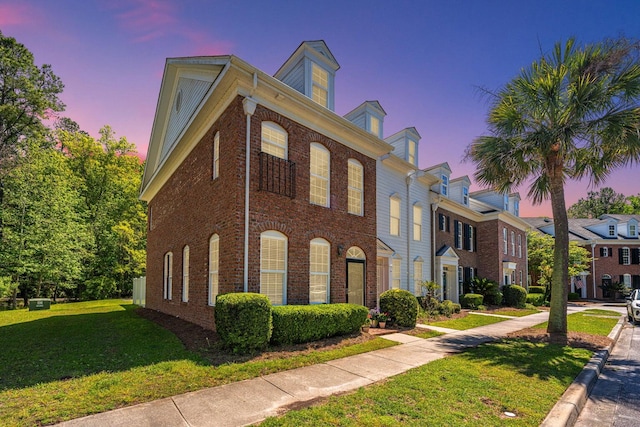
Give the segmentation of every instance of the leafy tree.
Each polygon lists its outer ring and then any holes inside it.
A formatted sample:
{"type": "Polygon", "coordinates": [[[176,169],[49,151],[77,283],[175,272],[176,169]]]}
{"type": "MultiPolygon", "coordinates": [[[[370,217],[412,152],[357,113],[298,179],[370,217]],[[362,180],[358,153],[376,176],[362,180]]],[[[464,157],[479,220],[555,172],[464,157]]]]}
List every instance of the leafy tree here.
{"type": "Polygon", "coordinates": [[[23,45],[19,43],[13,38],[4,36],[0,30],[0,174],[6,167],[6,163],[15,157],[16,153],[21,149],[26,137],[32,137],[44,131],[42,119],[53,112],[64,111],[64,105],[58,98],[58,94],[62,92],[64,86],[56,75],[52,71],[50,65],[36,66],[31,52],[23,45]]]}
{"type": "Polygon", "coordinates": [[[627,198],[622,193],[616,193],[611,187],[605,187],[598,191],[589,191],[586,199],[581,199],[569,208],[567,212],[569,218],[597,218],[605,214],[624,214],[628,212],[627,198]]]}
{"type": "Polygon", "coordinates": [[[627,202],[628,202],[626,214],[640,214],[640,194],[633,196],[628,196],[627,198],[627,202]]]}
{"type": "Polygon", "coordinates": [[[467,155],[478,167],[475,177],[478,182],[504,192],[530,182],[528,195],[536,205],[550,198],[554,220],[555,236],[549,321],[547,330],[555,341],[566,341],[567,325],[567,293],[569,254],[569,237],[564,185],[567,180],[589,178],[594,185],[600,184],[614,168],[640,160],[640,65],[638,61],[638,44],[625,39],[609,40],[591,45],[579,46],[573,38],[564,43],[557,43],[551,53],[543,55],[492,96],[493,104],[488,116],[490,135],[480,136],[468,148],[467,155]]]}

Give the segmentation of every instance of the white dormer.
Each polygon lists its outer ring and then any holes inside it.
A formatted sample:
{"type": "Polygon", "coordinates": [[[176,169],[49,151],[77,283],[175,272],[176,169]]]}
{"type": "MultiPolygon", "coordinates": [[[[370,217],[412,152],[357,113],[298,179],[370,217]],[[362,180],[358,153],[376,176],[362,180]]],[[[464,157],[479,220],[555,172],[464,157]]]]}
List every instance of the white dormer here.
{"type": "Polygon", "coordinates": [[[514,215],[519,217],[519,204],[521,199],[519,193],[512,193],[508,195],[509,199],[509,206],[508,211],[514,215]]]}
{"type": "Polygon", "coordinates": [[[340,67],[323,40],[316,41],[306,41],[302,43],[276,73],[274,77],[278,79],[312,99],[319,104],[333,111],[334,107],[334,87],[335,73],[340,67]]]}
{"type": "Polygon", "coordinates": [[[469,208],[469,190],[471,182],[468,176],[461,177],[450,180],[449,187],[449,198],[469,208]]]}
{"type": "Polygon", "coordinates": [[[418,167],[418,144],[421,137],[414,126],[409,128],[406,128],[401,131],[396,133],[385,139],[385,141],[394,147],[392,153],[410,163],[414,166],[418,167]]]}
{"type": "Polygon", "coordinates": [[[435,184],[430,188],[435,192],[436,192],[445,197],[449,197],[450,180],[451,170],[447,162],[441,164],[425,169],[425,173],[426,172],[434,176],[440,180],[439,184],[435,184]]]}
{"type": "Polygon", "coordinates": [[[638,221],[634,218],[629,218],[626,223],[618,223],[618,233],[627,238],[638,238],[638,221]]]}
{"type": "Polygon", "coordinates": [[[381,139],[383,135],[383,121],[386,113],[378,101],[366,101],[343,117],[348,120],[371,133],[381,139]]]}

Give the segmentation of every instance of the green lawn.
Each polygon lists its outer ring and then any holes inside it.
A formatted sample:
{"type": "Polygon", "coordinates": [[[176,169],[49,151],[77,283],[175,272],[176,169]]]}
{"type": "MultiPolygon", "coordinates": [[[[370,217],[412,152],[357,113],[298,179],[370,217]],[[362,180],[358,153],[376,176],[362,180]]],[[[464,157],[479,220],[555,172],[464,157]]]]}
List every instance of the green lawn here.
{"type": "Polygon", "coordinates": [[[503,315],[515,317],[522,317],[526,316],[540,312],[540,310],[534,309],[526,309],[506,308],[497,310],[493,311],[492,310],[491,314],[503,315]]]}
{"type": "Polygon", "coordinates": [[[427,326],[435,326],[452,329],[460,330],[464,330],[496,323],[509,320],[506,318],[491,316],[470,313],[466,316],[461,318],[442,321],[432,322],[428,323],[427,326]]]}
{"type": "Polygon", "coordinates": [[[175,335],[151,322],[136,315],[135,308],[130,301],[111,300],[53,305],[51,310],[30,312],[26,310],[0,312],[0,417],[0,426],[29,426],[54,423],[86,415],[208,387],[216,386],[294,368],[396,345],[390,341],[378,338],[365,343],[327,351],[321,351],[285,358],[212,366],[198,354],[187,351],[175,335]]]}
{"type": "MultiPolygon", "coordinates": [[[[607,336],[621,317],[620,313],[614,311],[595,309],[590,309],[580,312],[571,314],[567,316],[567,326],[569,331],[587,333],[597,335],[607,336]]],[[[546,329],[549,323],[545,322],[535,326],[535,328],[546,329]]]]}

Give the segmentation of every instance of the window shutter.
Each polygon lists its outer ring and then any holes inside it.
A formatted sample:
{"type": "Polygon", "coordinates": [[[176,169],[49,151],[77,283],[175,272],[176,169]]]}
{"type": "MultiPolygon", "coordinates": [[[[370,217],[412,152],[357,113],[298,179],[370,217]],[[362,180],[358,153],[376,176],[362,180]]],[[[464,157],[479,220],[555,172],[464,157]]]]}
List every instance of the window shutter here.
{"type": "Polygon", "coordinates": [[[444,215],[440,213],[441,214],[438,214],[439,229],[442,231],[444,231],[445,227],[445,222],[444,215]]]}
{"type": "Polygon", "coordinates": [[[632,248],[631,251],[631,264],[640,264],[640,249],[638,248],[632,248]]]}
{"type": "Polygon", "coordinates": [[[450,232],[450,217],[448,216],[446,216],[446,231],[449,232],[450,232]]]}
{"type": "Polygon", "coordinates": [[[613,248],[609,248],[608,255],[609,257],[613,257],[613,248]]]}
{"type": "MultiPolygon", "coordinates": [[[[473,250],[476,252],[478,252],[477,239],[477,228],[474,229],[473,238],[473,250]]],[[[526,248],[526,245],[525,246],[526,248]]]]}
{"type": "Polygon", "coordinates": [[[461,246],[460,243],[459,234],[460,222],[456,220],[454,220],[454,244],[455,248],[459,248],[461,246]]]}
{"type": "Polygon", "coordinates": [[[622,248],[620,248],[618,249],[619,259],[619,264],[623,265],[623,252],[622,248]]]}
{"type": "Polygon", "coordinates": [[[599,248],[600,252],[600,256],[603,257],[604,255],[604,248],[600,247],[602,248],[599,248]]]}
{"type": "Polygon", "coordinates": [[[624,283],[624,275],[622,274],[620,275],[619,276],[619,282],[620,284],[624,283]]]}
{"type": "Polygon", "coordinates": [[[633,275],[632,278],[632,286],[635,290],[636,289],[640,288],[640,275],[633,275]]]}

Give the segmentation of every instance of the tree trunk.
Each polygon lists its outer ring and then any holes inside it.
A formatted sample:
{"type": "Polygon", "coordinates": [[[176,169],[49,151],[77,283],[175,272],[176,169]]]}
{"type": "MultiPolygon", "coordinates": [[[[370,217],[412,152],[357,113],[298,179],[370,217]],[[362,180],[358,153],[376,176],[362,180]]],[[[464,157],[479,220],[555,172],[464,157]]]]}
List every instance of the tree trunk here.
{"type": "Polygon", "coordinates": [[[568,272],[569,243],[568,219],[564,195],[564,184],[560,165],[556,165],[550,177],[550,190],[552,210],[554,222],[555,245],[553,257],[554,265],[551,282],[551,288],[550,311],[547,331],[551,336],[551,341],[561,344],[567,344],[567,299],[568,295],[567,286],[569,281],[568,272]]]}

